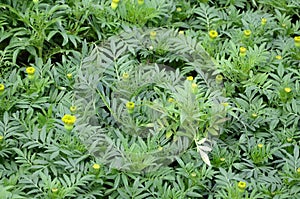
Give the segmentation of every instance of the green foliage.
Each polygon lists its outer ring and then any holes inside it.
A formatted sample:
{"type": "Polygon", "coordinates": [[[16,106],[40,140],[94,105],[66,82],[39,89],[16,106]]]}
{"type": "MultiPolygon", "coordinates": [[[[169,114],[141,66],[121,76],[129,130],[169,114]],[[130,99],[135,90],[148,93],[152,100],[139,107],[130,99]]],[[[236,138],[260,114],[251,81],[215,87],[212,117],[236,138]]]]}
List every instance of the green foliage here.
{"type": "Polygon", "coordinates": [[[300,174],[299,142],[300,138],[300,74],[299,70],[300,50],[298,41],[300,36],[299,1],[289,0],[221,0],[217,1],[197,0],[162,1],[158,0],[114,0],[117,6],[106,0],[32,0],[28,1],[0,0],[0,199],[39,198],[43,199],[76,198],[151,198],[156,199],[183,198],[233,199],[246,198],[300,198],[299,180],[300,174]],[[76,116],[76,124],[70,125],[61,119],[66,115],[76,116]],[[30,66],[35,69],[30,75],[30,66]],[[211,35],[212,31],[216,31],[218,35],[211,35]]]}

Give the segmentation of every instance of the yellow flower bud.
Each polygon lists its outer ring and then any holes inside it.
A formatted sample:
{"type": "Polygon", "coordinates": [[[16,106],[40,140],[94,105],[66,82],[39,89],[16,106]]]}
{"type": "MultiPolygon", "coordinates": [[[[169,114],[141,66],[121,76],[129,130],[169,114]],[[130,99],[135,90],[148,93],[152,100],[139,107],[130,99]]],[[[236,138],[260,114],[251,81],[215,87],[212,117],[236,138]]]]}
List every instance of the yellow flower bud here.
{"type": "Polygon", "coordinates": [[[118,3],[116,3],[112,1],[111,3],[111,7],[114,11],[118,6],[118,3]]]}
{"type": "Polygon", "coordinates": [[[300,36],[295,36],[294,39],[295,45],[296,47],[300,47],[300,36]]]}
{"type": "Polygon", "coordinates": [[[291,92],[291,88],[289,87],[285,87],[284,90],[286,93],[290,93],[291,92]]]}
{"type": "Polygon", "coordinates": [[[259,148],[263,148],[264,145],[261,143],[260,143],[256,146],[259,148]]]}
{"type": "Polygon", "coordinates": [[[241,181],[239,182],[238,183],[238,188],[244,190],[246,187],[246,182],[241,181]]]}
{"type": "Polygon", "coordinates": [[[53,188],[50,190],[54,193],[58,192],[58,188],[53,188]]]}
{"type": "Polygon", "coordinates": [[[155,39],[157,34],[156,31],[151,31],[150,34],[150,39],[154,40],[155,39]]]}
{"type": "Polygon", "coordinates": [[[244,32],[244,36],[248,38],[249,36],[250,38],[251,32],[250,30],[249,30],[245,30],[244,32]]]}
{"type": "Polygon", "coordinates": [[[193,79],[193,76],[188,76],[187,79],[189,81],[193,81],[194,77],[193,79]]]}
{"type": "Polygon", "coordinates": [[[180,35],[184,35],[184,31],[179,31],[178,34],[180,35]]]}
{"type": "Polygon", "coordinates": [[[239,52],[240,52],[240,56],[244,57],[246,54],[247,49],[244,47],[240,47],[239,52]]]}
{"type": "Polygon", "coordinates": [[[282,56],[280,55],[276,55],[276,57],[274,57],[278,60],[281,60],[282,58],[282,56]]]}
{"type": "Polygon", "coordinates": [[[215,79],[217,84],[221,84],[223,80],[223,76],[219,74],[220,75],[217,75],[215,79]]]}
{"type": "Polygon", "coordinates": [[[0,84],[0,93],[4,91],[5,89],[5,88],[4,84],[0,84]]]}
{"type": "Polygon", "coordinates": [[[127,102],[126,105],[126,107],[129,113],[133,113],[134,107],[135,107],[135,103],[133,102],[127,102]]]}
{"type": "Polygon", "coordinates": [[[176,10],[177,12],[181,12],[182,10],[182,8],[181,7],[177,7],[176,10]]]}
{"type": "Polygon", "coordinates": [[[214,39],[218,37],[218,32],[214,30],[210,30],[212,31],[209,31],[209,37],[212,39],[214,39]]]}
{"type": "Polygon", "coordinates": [[[262,18],[261,21],[261,25],[263,26],[267,23],[267,19],[266,18],[262,18]]]}
{"type": "Polygon", "coordinates": [[[95,165],[94,163],[92,167],[94,168],[92,169],[99,170],[100,169],[100,165],[95,163],[95,165]]]}
{"type": "Polygon", "coordinates": [[[143,5],[144,4],[144,0],[138,0],[138,5],[143,5]]]}
{"type": "Polygon", "coordinates": [[[66,75],[69,80],[72,79],[72,75],[73,74],[69,73],[66,75]]]}

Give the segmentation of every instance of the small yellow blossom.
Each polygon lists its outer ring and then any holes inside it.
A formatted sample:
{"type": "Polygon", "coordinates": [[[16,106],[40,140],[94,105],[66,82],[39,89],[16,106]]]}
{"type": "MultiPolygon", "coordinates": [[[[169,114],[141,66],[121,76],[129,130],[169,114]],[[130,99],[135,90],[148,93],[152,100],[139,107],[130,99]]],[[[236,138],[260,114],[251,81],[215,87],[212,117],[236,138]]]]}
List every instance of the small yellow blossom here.
{"type": "Polygon", "coordinates": [[[33,67],[27,67],[26,69],[26,73],[29,75],[33,75],[35,72],[35,68],[33,67]]]}
{"type": "Polygon", "coordinates": [[[281,60],[282,58],[282,56],[280,55],[276,55],[276,57],[274,57],[278,60],[281,60]]]}
{"type": "Polygon", "coordinates": [[[196,177],[197,175],[197,173],[196,172],[192,172],[191,175],[192,177],[196,177]]]}
{"type": "Polygon", "coordinates": [[[0,84],[0,92],[2,92],[6,89],[5,88],[4,84],[0,84]]]}
{"type": "Polygon", "coordinates": [[[95,165],[94,163],[92,167],[94,168],[92,169],[99,170],[100,169],[100,165],[95,163],[95,165]]]}
{"type": "Polygon", "coordinates": [[[33,0],[33,3],[36,4],[40,1],[38,0],[33,0]]]}
{"type": "Polygon", "coordinates": [[[251,34],[251,30],[244,30],[244,36],[248,38],[251,34]]]}
{"type": "Polygon", "coordinates": [[[300,36],[295,36],[294,39],[295,45],[296,47],[300,47],[300,36]]]}
{"type": "Polygon", "coordinates": [[[69,80],[72,79],[72,75],[73,74],[69,73],[66,75],[69,80]]]}
{"type": "Polygon", "coordinates": [[[256,113],[252,113],[251,117],[252,116],[254,118],[256,118],[258,115],[256,113]]]}
{"type": "Polygon", "coordinates": [[[111,1],[118,4],[120,1],[121,0],[113,0],[111,1]]]}
{"type": "Polygon", "coordinates": [[[224,162],[225,160],[225,158],[223,157],[219,159],[221,160],[219,161],[224,162]]]}
{"type": "Polygon", "coordinates": [[[77,109],[77,107],[75,106],[71,106],[70,109],[70,110],[73,114],[77,109]]]}
{"type": "Polygon", "coordinates": [[[209,37],[212,39],[214,39],[218,37],[218,32],[214,30],[210,30],[212,31],[209,31],[209,37]]]}
{"type": "Polygon", "coordinates": [[[118,6],[118,3],[116,3],[112,1],[111,3],[111,7],[114,11],[118,6]]]}
{"type": "Polygon", "coordinates": [[[247,49],[244,47],[240,47],[239,52],[240,52],[240,56],[244,57],[246,54],[247,49]]]}
{"type": "Polygon", "coordinates": [[[262,18],[261,21],[261,25],[263,25],[263,26],[267,23],[267,19],[266,18],[262,18]]]}
{"type": "Polygon", "coordinates": [[[225,102],[220,103],[225,107],[229,106],[229,103],[225,102]]]}
{"type": "Polygon", "coordinates": [[[0,136],[0,141],[1,143],[4,138],[3,136],[0,136]]]}
{"type": "Polygon", "coordinates": [[[181,12],[182,10],[182,8],[181,7],[177,7],[176,10],[177,12],[181,12]]]}
{"type": "Polygon", "coordinates": [[[127,102],[126,105],[126,107],[129,113],[132,113],[134,109],[135,105],[135,103],[133,102],[127,102]]]}
{"type": "Polygon", "coordinates": [[[219,74],[219,75],[216,76],[215,80],[217,84],[221,84],[223,80],[223,76],[219,74]]]}
{"type": "Polygon", "coordinates": [[[297,171],[298,174],[300,174],[300,167],[298,167],[296,171],[297,171]]]}
{"type": "Polygon", "coordinates": [[[189,81],[193,81],[194,77],[192,76],[188,76],[187,79],[189,81]]]}
{"type": "Polygon", "coordinates": [[[184,31],[179,31],[178,34],[180,35],[184,35],[184,31]]]}
{"type": "Polygon", "coordinates": [[[287,138],[287,140],[286,138],[287,142],[292,142],[293,138],[287,138]]]}
{"type": "Polygon", "coordinates": [[[170,98],[172,97],[168,98],[168,102],[171,103],[175,102],[174,98],[170,98]]]}
{"type": "Polygon", "coordinates": [[[125,72],[125,74],[124,72],[122,76],[123,78],[124,79],[128,79],[129,78],[129,74],[125,72]]]}
{"type": "Polygon", "coordinates": [[[154,40],[155,39],[157,34],[156,31],[151,31],[150,34],[150,39],[154,40]]]}
{"type": "Polygon", "coordinates": [[[246,182],[241,181],[239,182],[238,183],[238,188],[244,190],[246,187],[246,182]]]}
{"type": "Polygon", "coordinates": [[[164,150],[163,149],[163,147],[159,146],[158,149],[160,151],[164,150]]]}
{"type": "Polygon", "coordinates": [[[53,188],[50,190],[54,193],[56,193],[58,190],[58,188],[53,188]]]}
{"type": "Polygon", "coordinates": [[[144,0],[138,0],[138,5],[143,5],[144,4],[144,0]]]}
{"type": "Polygon", "coordinates": [[[286,93],[290,93],[292,89],[289,87],[285,87],[284,90],[286,93]]]}
{"type": "Polygon", "coordinates": [[[173,134],[173,132],[171,131],[166,132],[166,135],[165,135],[167,139],[171,137],[173,134]]]}
{"type": "Polygon", "coordinates": [[[259,148],[263,148],[264,145],[261,143],[260,143],[256,146],[259,148]]]}
{"type": "Polygon", "coordinates": [[[63,116],[62,120],[65,125],[66,126],[64,126],[66,130],[72,130],[73,128],[73,126],[76,121],[76,116],[72,116],[72,115],[67,114],[63,116]]]}

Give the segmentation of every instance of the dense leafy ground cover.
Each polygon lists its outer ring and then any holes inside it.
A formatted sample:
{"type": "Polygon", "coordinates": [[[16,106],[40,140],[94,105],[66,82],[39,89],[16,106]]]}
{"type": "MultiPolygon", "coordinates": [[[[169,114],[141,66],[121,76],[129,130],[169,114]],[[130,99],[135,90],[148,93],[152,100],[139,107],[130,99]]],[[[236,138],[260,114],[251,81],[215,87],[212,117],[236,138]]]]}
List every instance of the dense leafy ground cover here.
{"type": "Polygon", "coordinates": [[[202,198],[238,199],[243,198],[300,198],[300,158],[299,153],[300,131],[300,19],[300,0],[221,0],[217,1],[187,0],[41,0],[0,0],[0,188],[0,199],[35,198],[47,199],[62,198],[155,198],[159,199],[202,198]]]}

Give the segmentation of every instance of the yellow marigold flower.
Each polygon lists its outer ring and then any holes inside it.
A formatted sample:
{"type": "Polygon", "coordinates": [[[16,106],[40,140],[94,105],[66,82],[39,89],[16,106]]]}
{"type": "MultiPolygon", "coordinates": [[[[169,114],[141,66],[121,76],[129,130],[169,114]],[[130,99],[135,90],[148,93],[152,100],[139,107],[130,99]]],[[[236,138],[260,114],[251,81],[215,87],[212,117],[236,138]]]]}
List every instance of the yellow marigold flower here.
{"type": "Polygon", "coordinates": [[[67,114],[63,116],[62,120],[65,124],[72,125],[76,122],[76,116],[72,116],[72,115],[67,114]]]}
{"type": "Polygon", "coordinates": [[[286,93],[290,93],[291,92],[291,88],[289,87],[285,87],[284,90],[286,93]]]}
{"type": "Polygon", "coordinates": [[[4,138],[3,136],[0,136],[0,141],[1,143],[4,138]]]}
{"type": "Polygon", "coordinates": [[[300,167],[298,168],[296,169],[298,170],[296,170],[299,175],[300,173],[300,167]]]}
{"type": "Polygon", "coordinates": [[[151,31],[150,34],[150,39],[154,40],[155,39],[157,34],[156,31],[151,31]]]}
{"type": "Polygon", "coordinates": [[[267,23],[267,19],[266,18],[262,18],[261,21],[261,25],[263,25],[263,26],[267,23]]]}
{"type": "Polygon", "coordinates": [[[184,35],[184,31],[179,31],[178,34],[180,35],[184,35]]]}
{"type": "Polygon", "coordinates": [[[212,39],[214,39],[218,37],[218,32],[214,30],[210,30],[209,33],[209,37],[212,39]]]}
{"type": "Polygon", "coordinates": [[[144,0],[138,0],[138,5],[143,5],[144,4],[144,0]]]}
{"type": "Polygon", "coordinates": [[[68,79],[72,79],[72,75],[73,74],[69,73],[66,75],[68,79]]]}
{"type": "Polygon", "coordinates": [[[261,143],[260,143],[256,146],[259,148],[263,148],[264,145],[261,143]]]}
{"type": "Polygon", "coordinates": [[[240,47],[239,52],[240,52],[240,56],[242,56],[242,57],[246,55],[246,53],[247,49],[244,47],[240,47]]]}
{"type": "Polygon", "coordinates": [[[193,81],[194,77],[193,79],[193,76],[188,76],[187,79],[189,81],[193,81]]]}
{"type": "Polygon", "coordinates": [[[0,84],[0,92],[2,92],[6,89],[5,88],[4,84],[0,84]]]}
{"type": "Polygon", "coordinates": [[[111,7],[114,11],[118,6],[118,3],[116,3],[112,1],[111,3],[111,7]]]}
{"type": "Polygon", "coordinates": [[[35,71],[35,68],[33,67],[27,67],[26,69],[26,73],[29,75],[34,75],[35,71]]]}
{"type": "Polygon", "coordinates": [[[221,84],[223,80],[223,76],[219,74],[220,75],[217,75],[215,79],[217,84],[221,84]]]}
{"type": "Polygon", "coordinates": [[[246,182],[241,181],[239,182],[238,183],[238,188],[243,190],[244,189],[246,188],[246,182]]]}
{"type": "Polygon", "coordinates": [[[171,103],[175,102],[174,98],[170,98],[172,97],[168,98],[168,102],[171,103]]]}
{"type": "Polygon", "coordinates": [[[56,193],[58,190],[58,188],[53,188],[50,190],[54,193],[56,193]]]}
{"type": "Polygon", "coordinates": [[[282,58],[282,56],[280,55],[276,55],[276,57],[274,57],[278,60],[281,60],[282,58]]]}
{"type": "Polygon", "coordinates": [[[177,7],[176,10],[177,12],[181,12],[182,10],[182,8],[181,7],[177,7]]]}
{"type": "Polygon", "coordinates": [[[129,74],[125,72],[125,74],[124,72],[122,76],[123,78],[124,79],[128,79],[129,78],[129,74]]]}
{"type": "Polygon", "coordinates": [[[95,165],[94,163],[92,167],[94,168],[92,169],[99,170],[100,169],[100,165],[95,163],[95,165]]]}
{"type": "Polygon", "coordinates": [[[224,162],[225,160],[225,158],[223,157],[219,159],[221,160],[219,161],[224,162]]]}
{"type": "Polygon", "coordinates": [[[244,30],[244,35],[245,37],[249,37],[251,34],[251,30],[244,30]]]}

